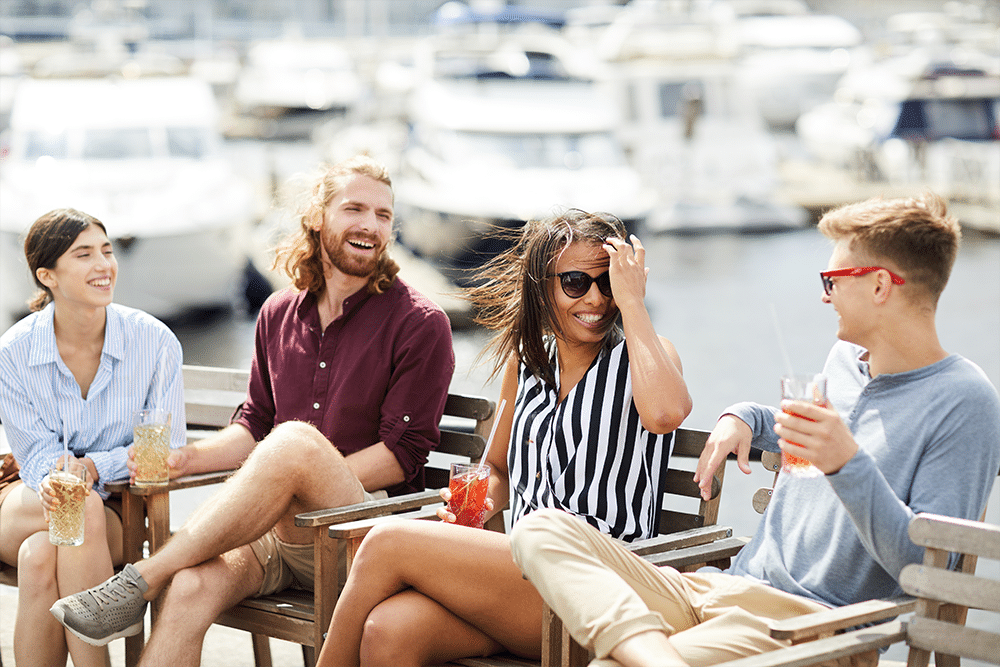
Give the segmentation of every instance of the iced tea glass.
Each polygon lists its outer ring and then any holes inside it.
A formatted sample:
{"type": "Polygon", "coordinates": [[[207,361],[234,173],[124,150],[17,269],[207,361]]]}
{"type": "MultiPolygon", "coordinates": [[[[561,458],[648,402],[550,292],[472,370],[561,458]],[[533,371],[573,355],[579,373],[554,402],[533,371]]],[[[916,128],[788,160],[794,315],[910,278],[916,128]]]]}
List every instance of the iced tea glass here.
{"type": "Polygon", "coordinates": [[[134,412],[134,454],[136,465],[135,486],[154,486],[165,485],[169,480],[167,461],[169,454],[171,412],[160,409],[145,409],[134,412]]]}
{"type": "MultiPolygon", "coordinates": [[[[808,401],[818,405],[826,405],[827,401],[826,389],[827,385],[826,378],[821,374],[814,375],[786,375],[781,378],[782,400],[808,401]]],[[[782,451],[782,472],[799,477],[815,477],[823,475],[821,471],[804,458],[782,451]]],[[[785,412],[792,414],[787,408],[785,412]]]]}
{"type": "Polygon", "coordinates": [[[477,528],[483,528],[486,509],[486,500],[491,469],[488,464],[451,463],[451,469],[449,487],[451,498],[447,506],[448,511],[455,515],[457,524],[477,528]]]}
{"type": "Polygon", "coordinates": [[[72,460],[54,465],[49,472],[49,483],[57,503],[49,513],[49,542],[58,546],[78,546],[84,543],[84,509],[87,492],[87,468],[83,462],[72,460]]]}

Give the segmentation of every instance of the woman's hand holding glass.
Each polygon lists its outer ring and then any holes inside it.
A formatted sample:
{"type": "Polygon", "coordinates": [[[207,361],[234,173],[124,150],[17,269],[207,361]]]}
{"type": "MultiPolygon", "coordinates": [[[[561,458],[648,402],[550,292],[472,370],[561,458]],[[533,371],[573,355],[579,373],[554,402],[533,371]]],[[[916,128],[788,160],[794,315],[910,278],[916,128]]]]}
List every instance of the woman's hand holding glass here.
{"type": "MultiPolygon", "coordinates": [[[[54,494],[50,482],[49,474],[40,481],[38,493],[42,507],[44,519],[47,524],[50,519],[49,514],[59,503],[58,499],[54,494]]],[[[96,468],[92,460],[87,457],[78,459],[72,455],[68,456],[62,455],[57,460],[58,467],[64,467],[67,461],[72,462],[77,461],[83,464],[87,467],[88,484],[86,486],[86,493],[89,494],[96,479],[97,479],[96,468]]]]}
{"type": "MultiPolygon", "coordinates": [[[[448,511],[448,504],[451,499],[452,494],[448,487],[441,488],[439,493],[445,504],[437,510],[437,515],[440,520],[447,523],[456,523],[456,517],[454,513],[448,511]]],[[[493,512],[495,505],[494,500],[488,495],[485,502],[487,516],[493,512]]]]}

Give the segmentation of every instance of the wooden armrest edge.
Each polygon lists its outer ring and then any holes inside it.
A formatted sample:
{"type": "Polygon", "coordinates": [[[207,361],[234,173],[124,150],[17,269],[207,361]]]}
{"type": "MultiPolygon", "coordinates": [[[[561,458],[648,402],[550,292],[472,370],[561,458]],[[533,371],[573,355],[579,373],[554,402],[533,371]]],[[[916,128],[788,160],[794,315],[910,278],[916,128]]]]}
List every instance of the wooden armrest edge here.
{"type": "Polygon", "coordinates": [[[902,596],[895,598],[870,600],[771,623],[770,627],[771,637],[778,639],[799,640],[839,631],[865,624],[883,621],[914,611],[916,603],[914,597],[902,596]]]}

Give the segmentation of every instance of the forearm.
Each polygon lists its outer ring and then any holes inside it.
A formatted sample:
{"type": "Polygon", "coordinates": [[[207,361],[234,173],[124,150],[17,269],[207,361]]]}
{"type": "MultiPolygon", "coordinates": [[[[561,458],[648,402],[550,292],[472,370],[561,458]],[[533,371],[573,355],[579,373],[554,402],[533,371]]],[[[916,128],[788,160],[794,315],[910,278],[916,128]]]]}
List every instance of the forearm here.
{"type": "Polygon", "coordinates": [[[405,481],[406,477],[402,467],[394,454],[382,441],[346,456],[345,461],[366,491],[370,492],[395,486],[405,481]]]}
{"type": "Polygon", "coordinates": [[[217,433],[187,445],[179,450],[184,453],[186,464],[183,474],[192,474],[239,468],[257,444],[248,429],[239,424],[231,424],[217,433]]]}
{"type": "Polygon", "coordinates": [[[634,401],[645,429],[654,433],[667,433],[678,428],[692,409],[692,401],[683,377],[679,357],[671,344],[656,334],[646,308],[639,304],[622,310],[622,319],[628,350],[630,368],[632,377],[634,401]]]}

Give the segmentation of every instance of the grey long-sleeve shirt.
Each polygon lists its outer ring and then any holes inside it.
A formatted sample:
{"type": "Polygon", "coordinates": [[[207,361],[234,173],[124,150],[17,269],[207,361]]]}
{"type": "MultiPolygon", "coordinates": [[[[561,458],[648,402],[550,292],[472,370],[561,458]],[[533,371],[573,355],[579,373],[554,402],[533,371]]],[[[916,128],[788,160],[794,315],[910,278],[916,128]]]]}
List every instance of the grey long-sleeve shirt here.
{"type": "MultiPolygon", "coordinates": [[[[957,354],[918,370],[870,378],[863,348],[840,341],[832,349],[825,366],[830,402],[853,433],[860,450],[838,473],[812,478],[798,478],[780,475],[771,501],[752,540],[737,556],[729,572],[759,580],[777,588],[835,606],[902,593],[897,580],[904,565],[922,560],[923,550],[908,539],[907,524],[916,513],[927,512],[974,520],[980,519],[1000,465],[1000,397],[980,368],[957,354]]],[[[755,448],[779,452],[773,427],[776,408],[743,402],[725,410],[746,422],[753,430],[755,448]]]]}

